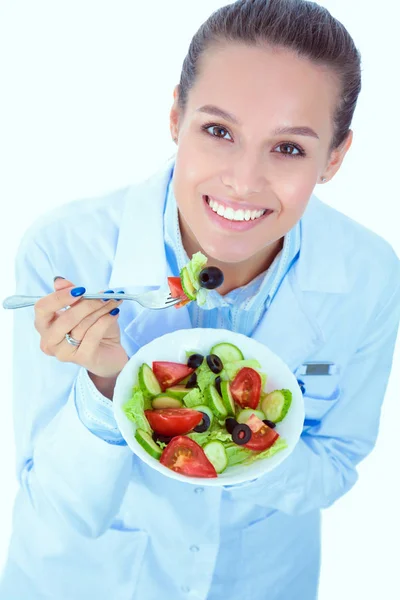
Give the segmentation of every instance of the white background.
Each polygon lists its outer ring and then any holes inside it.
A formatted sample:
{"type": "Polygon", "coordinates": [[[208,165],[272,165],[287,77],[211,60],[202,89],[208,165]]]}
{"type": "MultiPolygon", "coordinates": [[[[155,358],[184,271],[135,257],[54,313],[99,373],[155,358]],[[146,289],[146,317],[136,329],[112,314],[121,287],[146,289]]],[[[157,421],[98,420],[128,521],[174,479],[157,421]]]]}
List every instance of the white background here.
{"type": "MultiPolygon", "coordinates": [[[[24,231],[39,215],[67,201],[112,190],[149,175],[174,152],[167,124],[173,88],[178,81],[181,65],[192,35],[203,20],[224,2],[215,0],[123,1],[56,0],[42,1],[3,0],[0,4],[0,252],[0,299],[14,292],[13,263],[17,245],[24,231]]],[[[385,237],[400,255],[398,224],[400,200],[398,177],[399,107],[395,81],[399,59],[397,23],[400,16],[397,0],[323,0],[323,4],[348,28],[363,55],[363,88],[353,125],[355,136],[353,146],[334,182],[316,189],[321,198],[385,237]]],[[[380,435],[374,453],[359,466],[360,480],[354,489],[323,514],[323,556],[320,593],[321,600],[362,598],[368,600],[387,594],[391,598],[400,598],[397,540],[400,536],[399,444],[400,352],[398,343],[381,421],[380,435]]],[[[12,507],[16,487],[13,458],[14,446],[11,413],[11,313],[0,310],[1,352],[0,517],[0,568],[6,558],[12,507]]]]}

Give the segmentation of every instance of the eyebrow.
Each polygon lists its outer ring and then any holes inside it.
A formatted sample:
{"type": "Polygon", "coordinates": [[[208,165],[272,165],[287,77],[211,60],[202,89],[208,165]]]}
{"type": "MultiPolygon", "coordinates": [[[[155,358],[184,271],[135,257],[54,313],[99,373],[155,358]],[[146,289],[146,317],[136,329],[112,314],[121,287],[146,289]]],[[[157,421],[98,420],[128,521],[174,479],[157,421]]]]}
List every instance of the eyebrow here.
{"type": "MultiPolygon", "coordinates": [[[[277,128],[272,132],[274,136],[285,134],[289,134],[312,137],[318,139],[320,138],[315,131],[311,128],[307,126],[295,126],[293,127],[281,127],[277,128]]],[[[214,105],[205,105],[197,109],[197,112],[207,113],[208,114],[219,117],[236,125],[240,125],[240,121],[232,114],[214,105]]]]}

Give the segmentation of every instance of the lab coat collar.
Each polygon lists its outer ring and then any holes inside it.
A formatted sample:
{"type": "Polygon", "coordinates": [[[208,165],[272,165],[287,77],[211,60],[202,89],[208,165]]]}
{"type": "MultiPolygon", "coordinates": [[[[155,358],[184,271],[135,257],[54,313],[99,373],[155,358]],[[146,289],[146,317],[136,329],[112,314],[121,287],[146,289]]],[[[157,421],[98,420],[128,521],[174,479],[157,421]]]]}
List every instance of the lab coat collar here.
{"type": "MultiPolygon", "coordinates": [[[[166,263],[164,241],[163,218],[166,190],[176,158],[171,158],[160,171],[150,177],[147,181],[131,186],[127,192],[113,267],[109,283],[111,289],[122,287],[128,291],[138,291],[142,289],[165,285],[169,267],[166,263]]],[[[313,195],[301,220],[301,248],[299,258],[293,269],[299,291],[329,293],[344,293],[348,291],[349,285],[344,253],[342,247],[346,243],[340,223],[340,219],[332,219],[332,210],[313,195]]]]}

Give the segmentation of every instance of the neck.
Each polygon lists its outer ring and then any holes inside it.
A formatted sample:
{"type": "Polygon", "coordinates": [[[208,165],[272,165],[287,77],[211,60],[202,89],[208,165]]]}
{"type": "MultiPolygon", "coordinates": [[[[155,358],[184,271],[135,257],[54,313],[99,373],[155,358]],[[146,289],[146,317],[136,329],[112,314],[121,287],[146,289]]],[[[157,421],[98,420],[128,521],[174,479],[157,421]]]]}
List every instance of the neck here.
{"type": "Polygon", "coordinates": [[[221,295],[225,295],[234,289],[244,286],[260,274],[266,271],[271,265],[283,246],[283,238],[280,239],[263,249],[257,254],[243,261],[236,263],[228,263],[222,262],[208,256],[192,233],[185,225],[183,219],[179,217],[180,226],[183,246],[189,258],[195,253],[199,251],[203,253],[208,259],[208,265],[218,267],[224,273],[224,283],[217,289],[221,295]]]}

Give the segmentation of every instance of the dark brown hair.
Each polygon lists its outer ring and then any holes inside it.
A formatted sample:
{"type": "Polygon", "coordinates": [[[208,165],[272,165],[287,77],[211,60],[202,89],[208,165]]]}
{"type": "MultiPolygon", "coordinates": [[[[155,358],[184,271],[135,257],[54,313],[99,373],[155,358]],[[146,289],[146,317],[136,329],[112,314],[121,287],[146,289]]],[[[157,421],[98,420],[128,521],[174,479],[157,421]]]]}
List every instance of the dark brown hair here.
{"type": "Polygon", "coordinates": [[[199,60],[210,47],[232,42],[261,47],[266,45],[290,49],[299,56],[307,58],[314,63],[331,68],[340,83],[340,94],[333,119],[334,133],[330,149],[337,148],[344,140],[349,131],[361,86],[361,57],[350,35],[344,26],[330,14],[327,9],[313,2],[302,0],[239,0],[217,10],[203,23],[192,39],[187,55],[183,63],[179,86],[179,105],[183,113],[187,103],[188,93],[195,83],[199,70],[199,60]]]}

